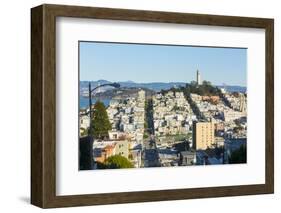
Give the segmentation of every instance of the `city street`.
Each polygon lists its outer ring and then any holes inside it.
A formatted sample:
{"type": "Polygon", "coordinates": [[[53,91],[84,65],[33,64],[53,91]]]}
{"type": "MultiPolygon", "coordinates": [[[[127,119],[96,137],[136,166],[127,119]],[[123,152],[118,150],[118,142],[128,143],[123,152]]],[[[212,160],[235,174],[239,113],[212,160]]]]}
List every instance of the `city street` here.
{"type": "Polygon", "coordinates": [[[152,135],[151,135],[149,140],[144,141],[143,152],[143,156],[142,156],[144,160],[144,167],[156,167],[160,166],[159,158],[159,154],[158,153],[156,144],[154,138],[153,140],[154,136],[152,135]]]}
{"type": "Polygon", "coordinates": [[[147,105],[145,113],[147,124],[148,125],[146,131],[149,135],[148,139],[144,140],[143,145],[143,154],[142,156],[144,167],[158,167],[161,165],[159,161],[159,156],[155,140],[154,131],[153,112],[153,104],[152,99],[146,99],[147,105]]]}

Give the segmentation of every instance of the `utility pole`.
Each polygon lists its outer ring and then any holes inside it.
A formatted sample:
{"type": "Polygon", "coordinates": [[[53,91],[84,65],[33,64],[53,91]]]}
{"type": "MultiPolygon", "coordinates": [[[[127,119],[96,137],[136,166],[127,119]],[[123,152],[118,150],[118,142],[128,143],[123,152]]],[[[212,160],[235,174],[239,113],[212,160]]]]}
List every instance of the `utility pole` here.
{"type": "Polygon", "coordinates": [[[92,137],[92,109],[91,109],[92,107],[92,103],[91,94],[92,96],[91,92],[92,94],[91,86],[91,82],[89,82],[89,87],[88,85],[89,89],[89,95],[88,93],[89,97],[89,117],[90,121],[89,126],[88,135],[92,137]]]}

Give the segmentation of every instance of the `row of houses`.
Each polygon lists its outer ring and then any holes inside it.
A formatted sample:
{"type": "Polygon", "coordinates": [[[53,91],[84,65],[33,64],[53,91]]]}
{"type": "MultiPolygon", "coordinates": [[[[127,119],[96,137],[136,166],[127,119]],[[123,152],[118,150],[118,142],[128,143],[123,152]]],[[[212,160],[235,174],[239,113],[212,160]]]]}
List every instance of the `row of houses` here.
{"type": "Polygon", "coordinates": [[[159,93],[153,97],[153,110],[154,108],[153,116],[154,122],[155,136],[175,135],[178,134],[188,134],[193,120],[197,118],[193,113],[189,104],[185,98],[183,92],[173,92],[171,91],[165,94],[159,93]]]}
{"type": "Polygon", "coordinates": [[[144,127],[145,109],[144,110],[145,102],[145,91],[139,90],[136,98],[134,97],[123,99],[111,100],[109,107],[107,109],[107,113],[110,121],[112,125],[112,131],[109,132],[109,138],[112,140],[122,138],[126,138],[132,141],[136,141],[139,145],[142,143],[144,131],[144,127]]]}
{"type": "MultiPolygon", "coordinates": [[[[247,118],[246,120],[247,115],[246,111],[240,111],[235,109],[230,106],[228,106],[226,102],[219,98],[219,96],[210,96],[210,98],[206,98],[205,96],[201,96],[197,94],[191,94],[190,97],[195,104],[199,111],[201,117],[206,121],[212,121],[214,124],[214,128],[216,136],[239,137],[246,137],[247,123],[247,118]]],[[[224,97],[234,97],[231,93],[224,92],[224,97]]],[[[237,104],[240,103],[236,97],[236,99],[232,98],[232,102],[237,104]]],[[[244,99],[245,103],[246,106],[246,99],[244,99]]]]}
{"type": "Polygon", "coordinates": [[[141,146],[143,142],[144,128],[144,123],[145,113],[144,109],[145,105],[145,90],[139,90],[136,96],[132,97],[119,99],[115,99],[111,100],[109,105],[107,108],[107,112],[112,128],[108,133],[108,140],[95,140],[93,144],[93,148],[94,160],[101,163],[105,162],[107,158],[114,155],[118,155],[122,156],[126,158],[137,168],[141,166],[141,146]]]}

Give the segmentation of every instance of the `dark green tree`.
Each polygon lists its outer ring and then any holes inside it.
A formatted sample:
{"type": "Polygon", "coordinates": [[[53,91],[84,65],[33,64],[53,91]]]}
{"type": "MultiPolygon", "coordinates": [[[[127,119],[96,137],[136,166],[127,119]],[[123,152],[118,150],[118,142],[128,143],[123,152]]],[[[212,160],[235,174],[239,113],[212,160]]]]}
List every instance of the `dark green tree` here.
{"type": "MultiPolygon", "coordinates": [[[[190,84],[191,87],[196,87],[197,86],[197,82],[195,81],[191,81],[190,84]]],[[[188,84],[187,86],[189,86],[188,84]]]]}
{"type": "Polygon", "coordinates": [[[212,86],[211,82],[209,81],[203,81],[202,84],[204,86],[212,86]]]}
{"type": "Polygon", "coordinates": [[[229,163],[231,164],[246,163],[247,155],[246,150],[246,146],[242,145],[241,145],[239,149],[236,150],[231,153],[231,158],[230,156],[229,163]]]}
{"type": "Polygon", "coordinates": [[[107,167],[105,163],[97,162],[96,163],[97,169],[107,169],[107,167]]]}
{"type": "Polygon", "coordinates": [[[111,124],[109,120],[107,112],[105,107],[103,103],[99,101],[97,101],[94,106],[93,116],[92,123],[92,131],[91,129],[93,136],[97,139],[103,139],[108,137],[108,131],[112,129],[111,124]]]}
{"type": "Polygon", "coordinates": [[[120,155],[116,155],[109,157],[105,162],[106,168],[110,169],[127,168],[132,168],[134,167],[132,163],[126,158],[120,155]]]}

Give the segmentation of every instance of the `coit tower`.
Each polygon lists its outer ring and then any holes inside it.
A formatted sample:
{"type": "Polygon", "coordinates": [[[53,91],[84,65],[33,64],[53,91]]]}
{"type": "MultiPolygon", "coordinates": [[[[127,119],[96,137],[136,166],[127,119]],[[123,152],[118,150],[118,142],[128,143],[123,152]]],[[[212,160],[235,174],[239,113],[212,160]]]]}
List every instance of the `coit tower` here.
{"type": "Polygon", "coordinates": [[[197,85],[201,85],[201,78],[199,70],[197,70],[196,75],[197,85]]]}

